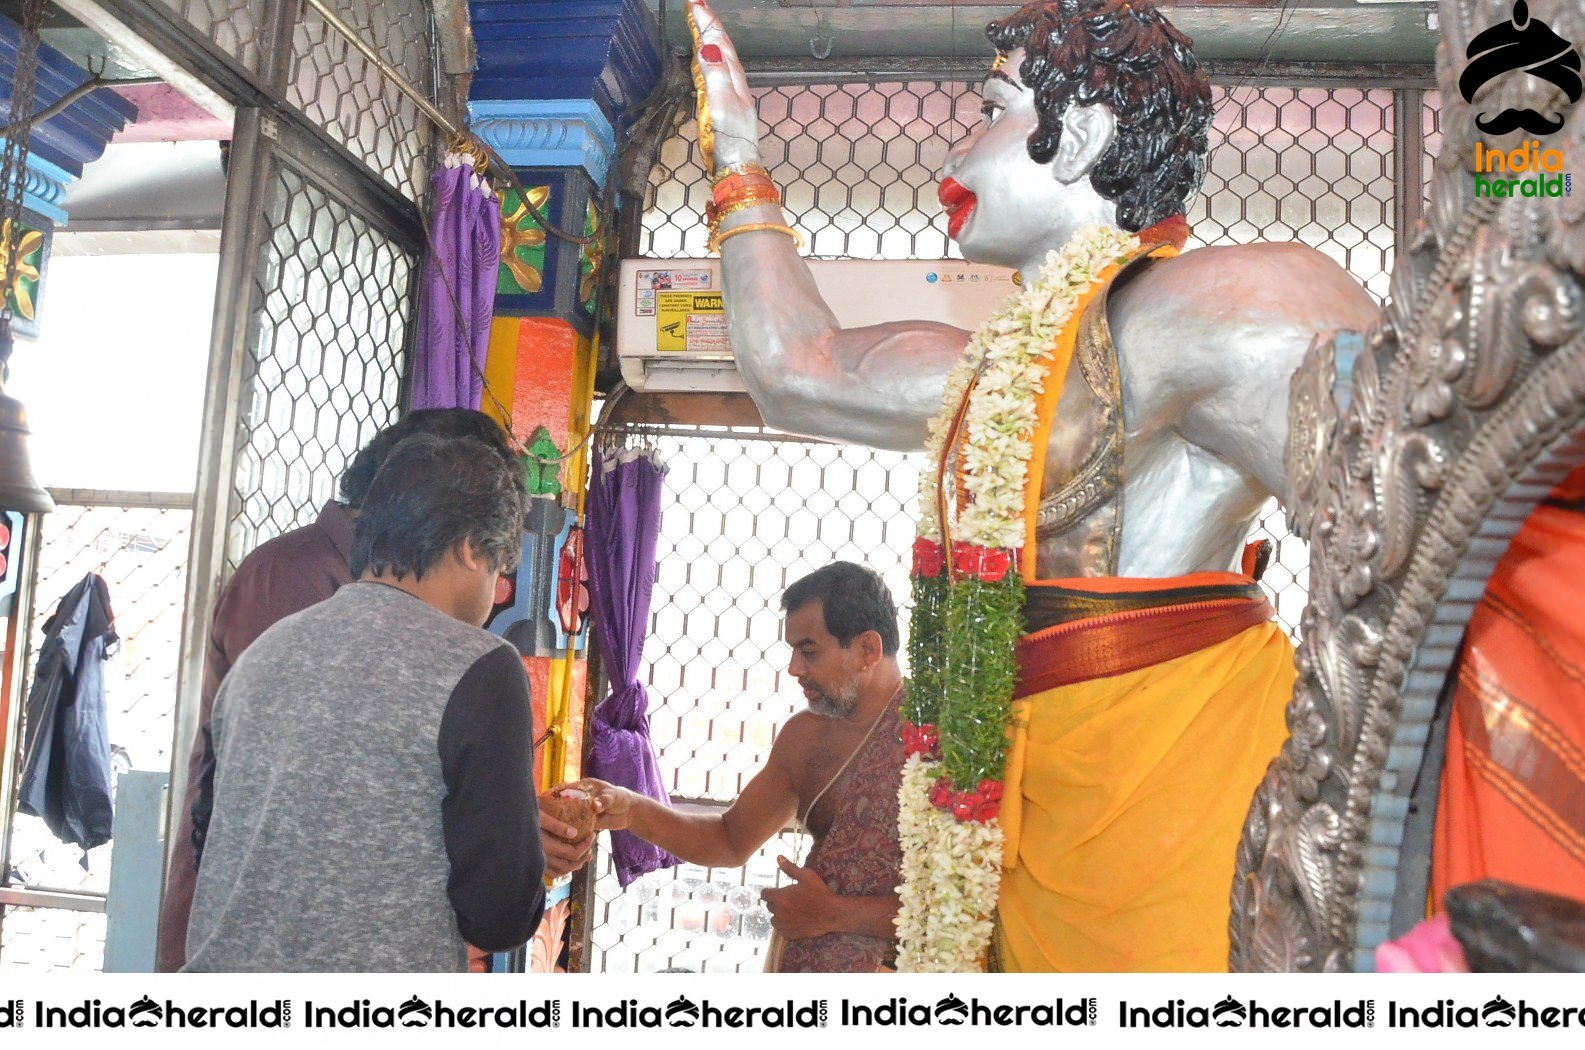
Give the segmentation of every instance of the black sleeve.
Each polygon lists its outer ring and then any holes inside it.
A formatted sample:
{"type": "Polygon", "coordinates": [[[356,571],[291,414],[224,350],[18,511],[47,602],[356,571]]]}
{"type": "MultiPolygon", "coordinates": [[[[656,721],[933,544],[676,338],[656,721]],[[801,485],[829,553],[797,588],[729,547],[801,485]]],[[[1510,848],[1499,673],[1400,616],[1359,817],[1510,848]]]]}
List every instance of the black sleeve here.
{"type": "Polygon", "coordinates": [[[545,910],[544,859],[533,773],[533,720],[528,679],[516,650],[504,645],[476,661],[453,690],[440,723],[438,747],[446,793],[442,805],[443,833],[450,863],[447,891],[464,939],[485,951],[503,951],[522,945],[532,936],[545,910]]]}
{"type": "Polygon", "coordinates": [[[199,729],[203,755],[197,780],[191,789],[192,804],[190,808],[191,824],[191,842],[193,849],[193,870],[196,872],[201,861],[213,808],[213,790],[217,762],[211,723],[206,723],[199,729]]]}

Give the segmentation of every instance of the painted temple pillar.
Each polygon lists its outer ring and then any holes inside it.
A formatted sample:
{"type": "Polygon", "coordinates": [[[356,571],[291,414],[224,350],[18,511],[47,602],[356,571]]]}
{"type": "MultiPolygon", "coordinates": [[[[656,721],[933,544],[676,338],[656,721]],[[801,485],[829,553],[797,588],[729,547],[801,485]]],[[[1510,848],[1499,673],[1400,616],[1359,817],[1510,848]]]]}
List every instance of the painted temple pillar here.
{"type": "MultiPolygon", "coordinates": [[[[536,770],[542,790],[581,775],[587,678],[587,598],[581,558],[589,434],[600,333],[602,261],[620,133],[662,77],[658,28],[640,0],[472,0],[471,11],[479,58],[469,103],[471,129],[513,168],[529,200],[510,192],[504,197],[501,259],[481,410],[497,418],[529,450],[525,462],[531,497],[523,558],[510,608],[490,625],[519,648],[530,676],[538,735],[546,739],[536,750],[536,770]],[[535,217],[535,211],[557,229],[589,243],[559,238],[535,217]]],[[[573,906],[567,884],[552,889],[545,922],[530,947],[529,970],[549,971],[560,956],[573,906]]]]}

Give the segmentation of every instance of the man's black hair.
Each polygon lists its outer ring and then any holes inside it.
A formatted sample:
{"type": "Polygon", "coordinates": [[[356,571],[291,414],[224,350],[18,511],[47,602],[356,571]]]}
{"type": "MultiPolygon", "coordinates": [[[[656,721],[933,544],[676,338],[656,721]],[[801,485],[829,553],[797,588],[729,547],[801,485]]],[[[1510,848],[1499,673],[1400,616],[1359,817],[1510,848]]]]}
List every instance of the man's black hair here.
{"type": "Polygon", "coordinates": [[[495,568],[505,571],[515,568],[521,552],[523,503],[519,473],[490,446],[472,437],[443,437],[420,433],[405,439],[392,448],[367,491],[357,522],[349,562],[354,580],[371,570],[382,575],[419,579],[465,540],[495,568]]]}
{"type": "Polygon", "coordinates": [[[846,649],[860,633],[872,630],[880,635],[885,656],[894,656],[898,650],[900,640],[897,611],[891,593],[877,572],[861,565],[839,561],[826,566],[800,579],[787,588],[782,597],[782,609],[788,613],[796,612],[812,601],[821,601],[825,628],[846,649]]]}
{"type": "Polygon", "coordinates": [[[1192,52],[1192,42],[1157,10],[1153,0],[1055,0],[1030,4],[986,28],[991,43],[1004,54],[1023,46],[1026,55],[1017,72],[1026,87],[1031,88],[1040,120],[1027,145],[1031,159],[1043,164],[1055,157],[1062,135],[1062,118],[1069,105],[1105,104],[1117,119],[1117,136],[1089,174],[1096,192],[1116,205],[1120,227],[1136,232],[1183,211],[1203,178],[1212,110],[1209,80],[1192,52]]]}
{"type": "Polygon", "coordinates": [[[362,506],[370,485],[390,452],[402,440],[418,434],[429,434],[442,437],[468,437],[484,442],[514,466],[522,488],[522,467],[506,433],[495,420],[481,412],[467,409],[438,408],[416,410],[379,432],[354,458],[341,475],[339,486],[341,502],[355,509],[362,506]]]}

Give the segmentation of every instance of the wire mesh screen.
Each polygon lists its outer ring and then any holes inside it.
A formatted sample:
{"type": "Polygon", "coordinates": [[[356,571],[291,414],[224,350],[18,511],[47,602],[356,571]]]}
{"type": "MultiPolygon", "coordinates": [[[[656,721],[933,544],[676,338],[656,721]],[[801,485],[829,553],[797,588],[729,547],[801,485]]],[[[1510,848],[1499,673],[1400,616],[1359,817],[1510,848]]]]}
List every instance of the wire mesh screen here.
{"type": "Polygon", "coordinates": [[[229,569],[263,540],[313,521],[324,503],[334,497],[338,476],[358,449],[397,416],[408,341],[415,258],[383,232],[301,173],[285,165],[277,168],[268,205],[269,230],[257,276],[260,307],[249,356],[227,549],[229,569]]]}
{"type": "Polygon", "coordinates": [[[595,881],[595,921],[588,948],[591,970],[602,972],[759,972],[772,934],[769,914],[759,897],[759,890],[779,884],[778,853],[797,860],[808,850],[806,837],[787,831],[764,845],[744,868],[727,870],[688,865],[644,875],[622,892],[611,867],[609,852],[601,849],[595,881]]]}
{"type": "MultiPolygon", "coordinates": [[[[98,573],[108,585],[119,643],[106,666],[105,697],[113,769],[164,771],[170,768],[177,667],[192,516],[190,497],[167,494],[95,494],[93,506],[60,501],[57,511],[42,518],[40,558],[36,581],[31,653],[36,663],[46,621],[69,590],[89,573],[98,573]]],[[[100,970],[106,919],[100,914],[50,909],[7,908],[0,932],[0,970],[100,970]]],[[[88,853],[86,870],[81,849],[58,842],[39,818],[18,815],[13,825],[6,884],[100,896],[108,890],[111,848],[107,844],[88,853]]]]}
{"type": "MultiPolygon", "coordinates": [[[[1214,87],[1216,114],[1207,178],[1189,213],[1195,244],[1246,243],[1259,240],[1303,241],[1331,255],[1379,297],[1385,296],[1393,248],[1392,91],[1343,88],[1214,87]]],[[[781,188],[792,224],[809,236],[811,255],[848,258],[959,258],[946,233],[935,191],[947,152],[980,118],[978,92],[962,84],[914,82],[758,88],[763,160],[781,188]]],[[[699,257],[707,253],[704,214],[710,185],[698,153],[696,123],[688,121],[664,144],[650,180],[641,253],[647,257],[699,257]]]]}
{"type": "MultiPolygon", "coordinates": [[[[780,595],[790,582],[834,560],[860,561],[881,573],[899,603],[906,603],[920,458],[858,446],[808,442],[755,431],[700,431],[633,428],[632,438],[650,440],[668,466],[651,625],[643,656],[651,698],[651,734],[673,797],[686,803],[729,804],[763,765],[779,726],[806,704],[798,685],[784,673],[791,653],[781,639],[780,595]]],[[[650,972],[681,967],[696,970],[757,970],[771,931],[757,890],[779,883],[778,852],[798,861],[808,851],[804,837],[790,832],[768,844],[742,870],[683,868],[649,875],[623,893],[607,866],[596,879],[590,965],[596,971],[650,972]]]]}
{"type": "MultiPolygon", "coordinates": [[[[726,803],[763,764],[776,728],[802,705],[796,689],[784,689],[778,596],[787,581],[836,557],[863,561],[883,573],[899,599],[905,598],[919,459],[874,450],[718,432],[673,430],[656,439],[669,465],[652,631],[646,648],[655,741],[675,797],[726,803]]],[[[1386,295],[1394,245],[1393,96],[1388,90],[1218,86],[1216,129],[1207,180],[1189,215],[1198,245],[1296,239],[1330,254],[1378,297],[1386,295]]],[[[758,88],[764,161],[783,192],[791,221],[811,238],[811,254],[859,258],[954,258],[934,191],[947,150],[979,118],[977,93],[955,84],[907,83],[758,88]]],[[[746,868],[730,873],[689,869],[651,875],[622,894],[608,869],[595,882],[590,964],[593,970],[754,969],[763,951],[755,903],[746,895],[776,878],[763,853],[746,868]],[[697,909],[722,893],[739,903],[720,930],[696,923],[697,909]]],[[[704,204],[710,194],[691,121],[664,145],[650,183],[641,250],[650,258],[705,255],[704,204]]],[[[1283,626],[1295,637],[1307,594],[1308,554],[1273,503],[1261,513],[1253,538],[1272,539],[1276,548],[1264,582],[1283,626]]]]}
{"type": "Polygon", "coordinates": [[[1266,87],[1212,90],[1216,116],[1211,137],[1212,147],[1202,191],[1188,212],[1194,236],[1189,246],[1300,241],[1324,252],[1346,268],[1380,300],[1386,297],[1394,243],[1393,92],[1386,90],[1266,87]]]}
{"type": "Polygon", "coordinates": [[[1425,158],[1424,163],[1424,203],[1428,208],[1430,201],[1431,174],[1435,157],[1439,154],[1442,140],[1441,123],[1441,110],[1439,93],[1435,91],[1426,91],[1424,98],[1422,125],[1425,158]]]}
{"type": "MultiPolygon", "coordinates": [[[[317,13],[307,8],[294,28],[286,97],[312,122],[326,129],[376,174],[412,200],[422,195],[434,130],[427,117],[364,56],[328,26],[317,13]]],[[[422,0],[343,0],[333,5],[338,14],[411,84],[433,98],[431,4],[422,0]]]]}
{"type": "Polygon", "coordinates": [[[242,68],[255,75],[260,74],[265,48],[260,35],[268,25],[271,0],[159,0],[187,23],[201,36],[211,41],[242,68]]]}
{"type": "MultiPolygon", "coordinates": [[[[370,172],[413,201],[423,196],[434,129],[415,104],[311,7],[296,0],[158,0],[272,93],[298,110],[309,121],[346,147],[370,172]],[[270,28],[280,17],[289,20],[289,40],[279,47],[270,37],[270,28]]],[[[435,95],[433,6],[425,0],[329,0],[328,6],[405,79],[433,100],[435,95]]]]}
{"type": "MultiPolygon", "coordinates": [[[[945,232],[936,195],[941,166],[950,148],[978,119],[979,97],[962,85],[912,82],[781,87],[757,89],[763,161],[782,191],[786,209],[794,225],[809,237],[812,255],[859,258],[960,258],[945,232]]],[[[697,149],[697,124],[690,119],[664,145],[650,179],[642,254],[648,257],[700,257],[707,253],[703,209],[709,197],[709,182],[697,149]]]]}

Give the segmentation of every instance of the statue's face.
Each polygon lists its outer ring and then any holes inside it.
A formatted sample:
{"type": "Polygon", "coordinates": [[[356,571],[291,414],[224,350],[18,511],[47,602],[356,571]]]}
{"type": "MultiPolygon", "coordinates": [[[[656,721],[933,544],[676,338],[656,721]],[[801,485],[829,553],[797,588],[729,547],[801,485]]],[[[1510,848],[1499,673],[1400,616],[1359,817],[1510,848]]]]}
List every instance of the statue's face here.
{"type": "Polygon", "coordinates": [[[944,166],[939,195],[947,214],[949,235],[958,242],[965,257],[971,261],[1022,268],[1062,245],[1079,225],[1110,219],[1096,214],[1098,198],[1085,175],[1065,185],[1056,175],[1053,162],[1038,164],[1028,154],[1028,142],[1038,123],[1033,90],[1022,83],[1017,73],[1025,55],[1022,48],[1011,53],[1000,69],[987,79],[982,90],[983,114],[980,125],[952,147],[944,166]]]}

